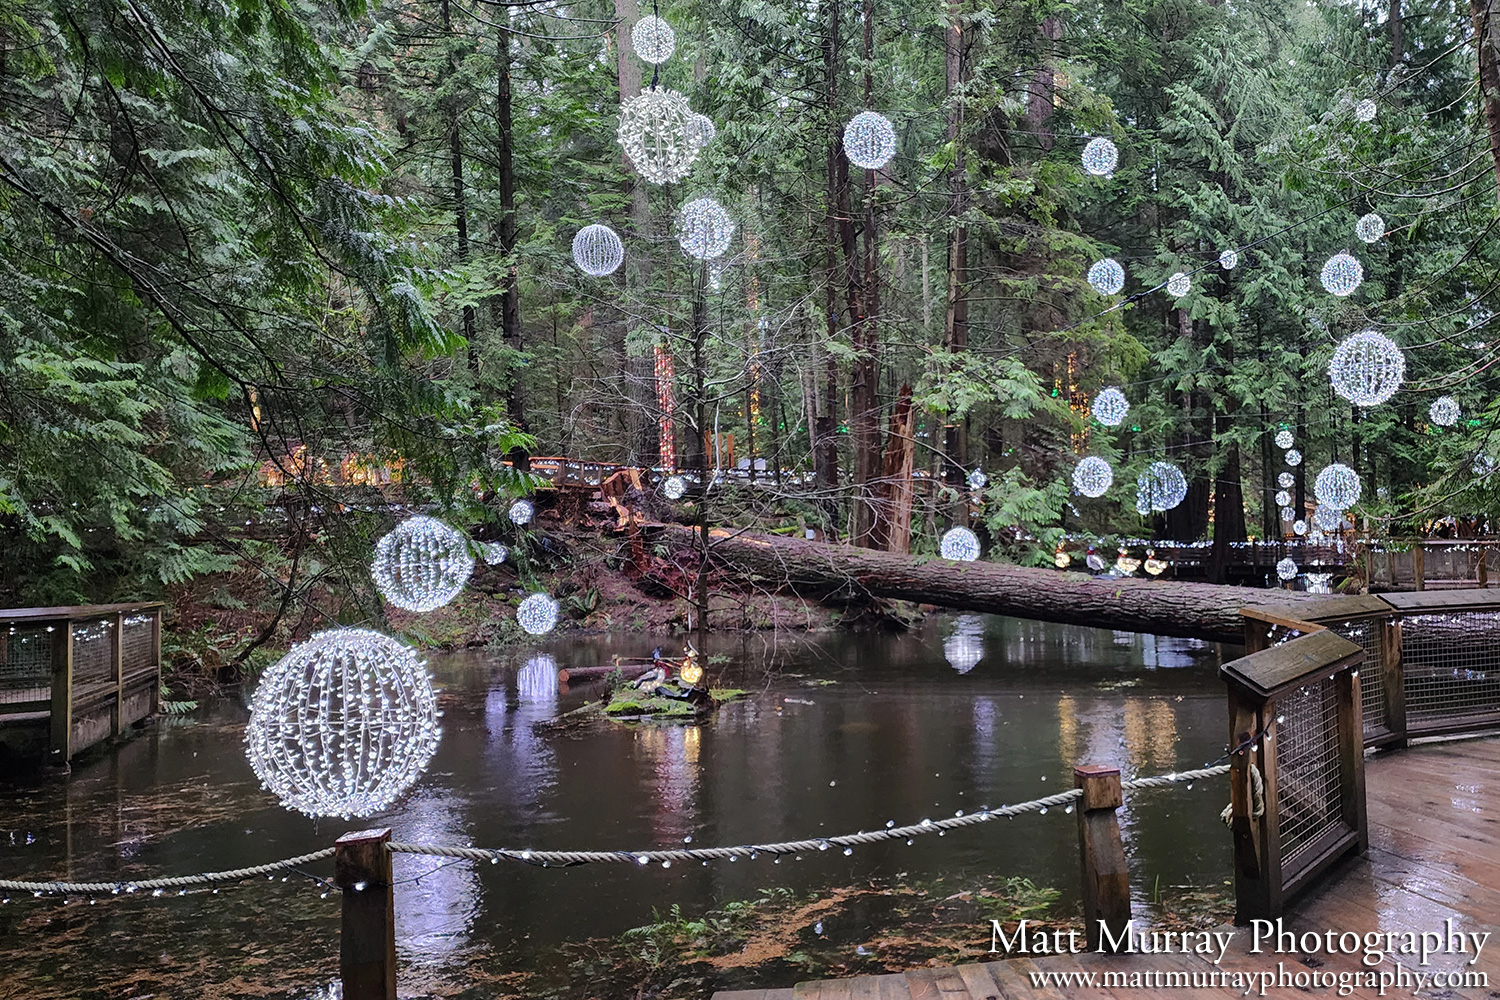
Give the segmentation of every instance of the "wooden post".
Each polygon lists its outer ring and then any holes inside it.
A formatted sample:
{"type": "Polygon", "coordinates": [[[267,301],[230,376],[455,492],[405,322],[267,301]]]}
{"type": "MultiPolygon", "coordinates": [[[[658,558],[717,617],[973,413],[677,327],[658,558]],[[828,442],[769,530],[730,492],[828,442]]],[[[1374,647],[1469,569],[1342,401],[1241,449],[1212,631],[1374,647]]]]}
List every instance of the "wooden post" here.
{"type": "Polygon", "coordinates": [[[386,846],[392,836],[389,829],[348,832],[337,840],[335,850],[335,881],[342,891],[342,912],[340,969],[343,1000],[396,1000],[396,963],[391,855],[386,846]]]}
{"type": "Polygon", "coordinates": [[[1338,719],[1338,743],[1340,778],[1340,804],[1344,820],[1357,836],[1357,852],[1362,855],[1368,851],[1367,813],[1364,774],[1364,752],[1359,669],[1340,671],[1336,676],[1335,685],[1338,719]]]}
{"type": "Polygon", "coordinates": [[[1131,915],[1128,869],[1116,813],[1123,803],[1119,768],[1084,764],[1074,768],[1075,787],[1083,790],[1078,811],[1078,820],[1084,919],[1089,950],[1104,950],[1110,940],[1122,939],[1131,915]],[[1106,940],[1100,931],[1108,927],[1110,937],[1106,940]]]}
{"type": "Polygon", "coordinates": [[[1231,688],[1229,695],[1230,746],[1238,750],[1230,756],[1231,830],[1234,853],[1236,896],[1235,924],[1245,925],[1254,919],[1270,919],[1281,914],[1282,902],[1278,828],[1274,809],[1266,809],[1259,817],[1255,813],[1257,798],[1252,768],[1258,769],[1262,777],[1260,801],[1267,802],[1267,760],[1274,781],[1274,753],[1267,754],[1264,739],[1256,741],[1256,735],[1264,731],[1265,703],[1248,698],[1231,688]]]}
{"type": "Polygon", "coordinates": [[[123,732],[124,692],[123,647],[124,613],[116,613],[113,620],[113,633],[114,671],[116,684],[115,701],[115,708],[113,716],[113,735],[118,736],[123,732]]]}
{"type": "Polygon", "coordinates": [[[1414,546],[1413,550],[1414,582],[1414,589],[1419,592],[1425,590],[1425,555],[1422,541],[1418,540],[1414,546]]]}
{"type": "Polygon", "coordinates": [[[1477,580],[1479,588],[1487,588],[1487,553],[1488,547],[1483,543],[1479,543],[1478,547],[1477,568],[1477,580]]]}
{"type": "Polygon", "coordinates": [[[1403,747],[1407,745],[1407,726],[1402,645],[1402,620],[1395,616],[1380,620],[1379,650],[1381,661],[1377,668],[1382,670],[1382,688],[1386,725],[1395,738],[1394,745],[1403,747]]]}
{"type": "Polygon", "coordinates": [[[50,714],[49,763],[55,766],[66,766],[71,758],[72,662],[72,620],[64,620],[53,624],[56,630],[52,634],[52,668],[50,698],[50,714]]]}

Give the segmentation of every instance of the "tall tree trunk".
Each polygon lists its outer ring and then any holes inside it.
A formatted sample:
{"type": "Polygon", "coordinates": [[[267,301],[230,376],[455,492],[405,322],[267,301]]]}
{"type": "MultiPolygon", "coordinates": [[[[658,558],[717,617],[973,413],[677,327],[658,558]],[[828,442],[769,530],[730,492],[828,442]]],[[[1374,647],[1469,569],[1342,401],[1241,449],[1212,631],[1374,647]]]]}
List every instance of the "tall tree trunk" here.
{"type": "MultiPolygon", "coordinates": [[[[836,137],[827,148],[827,168],[825,271],[825,313],[827,342],[831,345],[838,337],[838,315],[839,255],[842,248],[841,225],[848,217],[848,166],[839,141],[836,137]]],[[[812,416],[811,428],[815,477],[829,524],[836,527],[838,520],[838,470],[836,433],[837,421],[838,367],[832,350],[825,352],[825,389],[819,400],[822,408],[812,416]]],[[[841,18],[839,4],[829,4],[829,26],[824,42],[825,97],[827,114],[831,120],[837,117],[841,18]]]]}
{"type": "Polygon", "coordinates": [[[1036,133],[1039,143],[1044,150],[1050,150],[1056,138],[1047,126],[1054,114],[1055,88],[1054,44],[1062,32],[1062,22],[1054,15],[1049,15],[1039,24],[1041,58],[1028,86],[1027,122],[1036,133]]]}
{"type": "MultiPolygon", "coordinates": [[[[500,328],[503,342],[513,357],[523,350],[519,297],[518,264],[514,257],[517,241],[511,72],[510,32],[503,22],[497,29],[497,62],[496,120],[498,140],[498,163],[501,215],[495,226],[501,251],[507,261],[499,298],[500,328]]],[[[522,431],[531,430],[525,416],[519,365],[512,365],[507,374],[506,404],[511,425],[522,431]]],[[[524,449],[517,447],[508,456],[516,469],[529,469],[529,457],[524,449]]]]}
{"type": "Polygon", "coordinates": [[[1391,49],[1389,66],[1393,68],[1401,64],[1403,53],[1403,30],[1401,4],[1401,0],[1388,0],[1388,30],[1391,49]]]}
{"type": "MultiPolygon", "coordinates": [[[[947,101],[947,139],[953,148],[953,164],[949,174],[950,197],[950,216],[954,221],[948,240],[947,285],[944,327],[944,341],[947,352],[957,354],[966,351],[969,331],[967,290],[968,234],[965,218],[968,207],[966,146],[962,138],[966,111],[962,88],[967,81],[967,43],[959,17],[959,2],[949,2],[949,23],[945,32],[945,70],[947,101]]],[[[965,526],[969,523],[966,476],[968,463],[966,421],[950,415],[944,420],[944,484],[958,493],[959,499],[953,506],[950,516],[953,522],[965,526]]]]}
{"type": "MultiPolygon", "coordinates": [[[[653,274],[651,254],[627,254],[625,269],[627,312],[622,316],[613,350],[621,405],[618,409],[627,455],[633,463],[655,465],[662,461],[663,423],[667,416],[661,411],[659,395],[650,388],[655,384],[651,359],[629,357],[625,339],[627,329],[640,327],[660,318],[644,316],[641,304],[651,299],[649,292],[653,274]]],[[[629,30],[639,18],[638,0],[613,0],[616,19],[617,78],[621,103],[642,91],[642,68],[628,41],[629,30]]],[[[631,222],[635,240],[646,245],[652,240],[649,189],[623,158],[631,201],[631,222]]],[[[665,451],[673,451],[669,440],[665,451]]]]}
{"type": "MultiPolygon", "coordinates": [[[[444,116],[449,148],[452,199],[455,216],[456,244],[456,259],[461,267],[467,264],[470,252],[466,195],[464,177],[464,160],[460,118],[456,98],[450,95],[445,101],[444,116]]],[[[475,310],[471,304],[464,304],[462,311],[462,334],[467,342],[467,363],[470,371],[477,371],[479,364],[478,346],[476,340],[475,310]]],[[[440,16],[445,44],[451,44],[453,33],[449,0],[440,0],[440,16]]],[[[448,71],[450,79],[456,74],[457,68],[450,56],[448,71]]]]}
{"type": "Polygon", "coordinates": [[[1478,70],[1480,97],[1489,136],[1489,144],[1497,186],[1497,196],[1500,196],[1500,0],[1470,0],[1475,37],[1478,48],[1478,70]]]}
{"type": "MultiPolygon", "coordinates": [[[[862,262],[855,244],[852,217],[846,224],[845,254],[848,267],[848,300],[851,319],[851,342],[854,358],[851,368],[851,429],[855,452],[852,542],[865,547],[875,546],[876,523],[883,515],[879,500],[879,480],[881,465],[881,443],[877,325],[878,303],[875,275],[875,259],[877,239],[874,202],[877,179],[875,170],[865,170],[865,199],[862,262]]],[[[863,15],[865,72],[864,77],[864,98],[866,106],[873,104],[873,44],[874,0],[864,0],[863,15]]],[[[847,176],[848,162],[840,150],[840,158],[847,176]]]]}
{"type": "Polygon", "coordinates": [[[882,515],[874,525],[872,547],[896,553],[909,553],[914,492],[914,412],[912,404],[912,386],[903,384],[890,419],[890,428],[884,452],[880,493],[882,515]]]}

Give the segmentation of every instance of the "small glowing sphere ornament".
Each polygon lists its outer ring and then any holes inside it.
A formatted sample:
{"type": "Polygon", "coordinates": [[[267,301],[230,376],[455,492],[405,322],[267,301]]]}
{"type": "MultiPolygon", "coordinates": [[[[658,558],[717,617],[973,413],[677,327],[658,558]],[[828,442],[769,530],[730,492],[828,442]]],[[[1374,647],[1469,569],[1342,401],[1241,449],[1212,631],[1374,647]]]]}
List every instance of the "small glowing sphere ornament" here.
{"type": "Polygon", "coordinates": [[[1329,258],[1322,268],[1320,278],[1323,285],[1329,293],[1339,297],[1345,297],[1352,294],[1359,286],[1363,279],[1363,269],[1361,263],[1353,256],[1344,251],[1329,258]]]}
{"type": "Polygon", "coordinates": [[[677,234],[679,243],[688,255],[698,260],[710,260],[720,257],[729,249],[735,229],[735,225],[722,205],[713,198],[706,197],[693,200],[684,205],[677,220],[677,234]]]}
{"type": "Polygon", "coordinates": [[[1306,535],[1308,528],[1308,524],[1303,520],[1299,519],[1293,522],[1292,530],[1296,535],[1301,536],[1306,535]]]}
{"type": "Polygon", "coordinates": [[[1363,122],[1371,122],[1375,117],[1378,110],[1378,106],[1374,100],[1368,99],[1364,99],[1357,104],[1354,110],[1354,115],[1357,120],[1363,122]]]}
{"type": "Polygon", "coordinates": [[[1294,437],[1291,431],[1287,429],[1282,429],[1275,435],[1274,442],[1278,448],[1287,449],[1291,448],[1294,442],[1294,437]]]}
{"type": "Polygon", "coordinates": [[[1284,507],[1289,506],[1292,502],[1291,494],[1286,490],[1280,490],[1275,495],[1274,499],[1276,504],[1280,507],[1284,507]]]}
{"type": "Polygon", "coordinates": [[[1301,464],[1303,457],[1300,451],[1296,449],[1288,449],[1285,454],[1284,459],[1287,465],[1295,467],[1301,464]]]}
{"type": "Polygon", "coordinates": [[[1314,484],[1314,493],[1319,503],[1340,511],[1348,510],[1359,500],[1362,488],[1358,474],[1349,466],[1334,462],[1319,472],[1314,484]]]}
{"type": "Polygon", "coordinates": [[[1368,213],[1357,220],[1355,231],[1358,238],[1367,244],[1376,242],[1384,236],[1386,231],[1382,217],[1375,213],[1368,213]]]}
{"type": "Polygon", "coordinates": [[[580,229],[572,241],[572,254],[576,265],[587,274],[596,277],[606,276],[617,270],[624,261],[624,245],[617,233],[609,227],[601,224],[593,224],[580,229]]]}
{"type": "Polygon", "coordinates": [[[1218,258],[1218,262],[1223,270],[1229,271],[1234,269],[1237,265],[1239,261],[1239,254],[1233,249],[1227,249],[1222,251],[1218,258]]]}
{"type": "Polygon", "coordinates": [[[1312,518],[1312,523],[1314,527],[1323,532],[1336,532],[1344,526],[1343,512],[1320,503],[1315,509],[1312,518]]]}
{"type": "Polygon", "coordinates": [[[508,547],[498,542],[484,543],[482,551],[484,562],[488,565],[497,565],[503,563],[508,556],[508,547]]]}
{"type": "Polygon", "coordinates": [[[1086,172],[1094,176],[1110,177],[1118,165],[1119,154],[1116,145],[1107,138],[1097,137],[1088,142],[1084,147],[1081,158],[1082,164],[1086,172]]]}
{"type": "Polygon", "coordinates": [[[1099,294],[1110,295],[1118,294],[1123,288],[1125,280],[1125,272],[1122,265],[1112,258],[1106,258],[1093,263],[1087,273],[1087,281],[1099,294]]]}
{"type": "Polygon", "coordinates": [[[1290,523],[1296,519],[1296,512],[1294,508],[1290,506],[1285,506],[1280,508],[1279,512],[1280,518],[1283,522],[1290,523]]]}
{"type": "Polygon", "coordinates": [[[1284,490],[1290,490],[1295,484],[1295,478],[1291,473],[1283,472],[1277,476],[1277,485],[1284,490]]]}
{"type": "Polygon", "coordinates": [[[1398,390],[1405,376],[1406,362],[1404,354],[1396,343],[1373,329],[1367,329],[1346,339],[1336,348],[1328,369],[1333,388],[1341,396],[1360,406],[1368,407],[1387,402],[1398,390]]]}
{"type": "Polygon", "coordinates": [[[847,123],[843,137],[844,148],[850,162],[863,169],[878,169],[886,165],[894,156],[896,148],[896,135],[892,123],[882,115],[869,111],[859,113],[847,123]]]}
{"type": "Polygon", "coordinates": [[[621,107],[617,138],[627,159],[644,180],[657,185],[679,181],[688,174],[702,147],[693,141],[696,130],[693,124],[694,113],[682,93],[669,89],[652,87],[625,101],[621,107]]]}
{"type": "Polygon", "coordinates": [[[1479,452],[1472,463],[1471,470],[1476,477],[1485,478],[1495,472],[1497,467],[1497,460],[1487,453],[1479,452]]]}
{"type": "Polygon", "coordinates": [[[943,558],[956,561],[974,561],[979,557],[980,548],[977,536],[969,529],[962,527],[953,527],[942,536],[940,543],[940,553],[943,558]]]}
{"type": "Polygon", "coordinates": [[[1454,425],[1461,418],[1461,409],[1458,403],[1450,396],[1443,396],[1434,401],[1429,408],[1429,416],[1433,424],[1446,427],[1454,425]]]}
{"type": "Polygon", "coordinates": [[[675,49],[675,32],[668,22],[659,17],[649,15],[639,19],[631,29],[631,43],[638,57],[651,64],[660,64],[670,58],[675,49]]]}
{"type": "Polygon", "coordinates": [[[1152,511],[1160,512],[1170,510],[1181,504],[1186,497],[1188,486],[1185,476],[1178,466],[1165,462],[1154,462],[1137,478],[1138,492],[1152,511]]]}
{"type": "Polygon", "coordinates": [[[1072,478],[1074,486],[1080,494],[1093,498],[1103,496],[1113,484],[1113,471],[1111,465],[1105,460],[1096,456],[1090,456],[1081,460],[1075,468],[1072,478]]]}
{"type": "Polygon", "coordinates": [[[421,515],[407,519],[377,542],[371,568],[372,577],[381,593],[391,604],[409,611],[426,612],[447,604],[462,591],[473,570],[474,560],[466,537],[440,520],[421,515]]]}
{"type": "Polygon", "coordinates": [[[1169,279],[1166,286],[1167,292],[1174,297],[1180,298],[1188,294],[1191,290],[1192,284],[1190,276],[1183,272],[1176,272],[1169,279]]]}
{"type": "Polygon", "coordinates": [[[538,592],[530,595],[524,599],[518,607],[516,615],[517,624],[526,632],[533,635],[541,635],[552,631],[556,624],[559,610],[558,603],[546,594],[538,592]]]}
{"type": "Polygon", "coordinates": [[[1107,387],[1099,392],[1092,403],[1091,412],[1100,423],[1109,426],[1118,426],[1128,413],[1130,406],[1124,394],[1117,387],[1107,387]]]}
{"type": "Polygon", "coordinates": [[[1288,581],[1294,579],[1298,574],[1299,568],[1296,562],[1290,558],[1284,558],[1276,564],[1276,570],[1278,578],[1283,581],[1288,581]]]}
{"type": "Polygon", "coordinates": [[[968,474],[967,483],[972,490],[981,490],[988,484],[988,478],[982,470],[978,469],[974,469],[968,474]]]}
{"type": "Polygon", "coordinates": [[[666,479],[662,485],[662,493],[669,500],[679,500],[685,495],[687,484],[683,477],[674,475],[666,479]]]}
{"type": "Polygon", "coordinates": [[[528,500],[522,499],[514,502],[508,510],[508,517],[516,526],[524,526],[530,523],[535,513],[534,505],[528,500]]]}
{"type": "Polygon", "coordinates": [[[410,647],[378,633],[362,629],[342,628],[319,633],[295,648],[263,674],[254,694],[245,734],[247,758],[260,781],[287,807],[313,817],[365,817],[386,809],[417,780],[431,760],[441,736],[434,692],[426,669],[410,647]]]}
{"type": "Polygon", "coordinates": [[[705,115],[699,113],[692,116],[689,122],[689,138],[701,149],[714,139],[717,134],[717,129],[712,120],[705,115]]]}

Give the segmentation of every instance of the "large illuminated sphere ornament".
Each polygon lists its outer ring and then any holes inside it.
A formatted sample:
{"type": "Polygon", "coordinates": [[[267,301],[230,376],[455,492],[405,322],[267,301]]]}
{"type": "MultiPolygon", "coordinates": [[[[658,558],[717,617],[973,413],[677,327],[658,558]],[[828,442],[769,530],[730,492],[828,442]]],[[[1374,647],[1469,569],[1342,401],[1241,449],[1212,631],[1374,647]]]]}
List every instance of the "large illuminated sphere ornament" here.
{"type": "Polygon", "coordinates": [[[409,611],[426,612],[447,604],[462,591],[473,570],[474,558],[465,536],[441,521],[421,514],[407,519],[377,542],[371,568],[372,577],[381,593],[391,604],[409,611]]]}
{"type": "Polygon", "coordinates": [[[529,500],[521,499],[514,502],[508,510],[508,517],[516,526],[524,526],[531,522],[535,513],[534,505],[529,500]]]}
{"type": "Polygon", "coordinates": [[[1188,486],[1185,476],[1178,466],[1165,462],[1154,462],[1137,478],[1138,488],[1151,510],[1159,512],[1170,510],[1181,504],[1186,497],[1188,486]]]}
{"type": "Polygon", "coordinates": [[[1368,99],[1364,99],[1357,104],[1354,110],[1354,115],[1357,120],[1363,122],[1371,122],[1375,117],[1378,110],[1378,106],[1375,101],[1368,99]]]}
{"type": "Polygon", "coordinates": [[[441,736],[435,697],[428,673],[413,649],[379,633],[362,629],[342,628],[319,633],[295,648],[263,674],[254,694],[245,735],[247,757],[257,777],[286,807],[314,817],[365,817],[386,809],[417,780],[433,756],[441,736]]]}
{"type": "Polygon", "coordinates": [[[1461,409],[1458,403],[1450,396],[1443,396],[1434,401],[1429,408],[1429,417],[1434,424],[1445,427],[1454,425],[1461,418],[1461,409]]]}
{"type": "Polygon", "coordinates": [[[653,64],[663,63],[672,55],[675,48],[675,32],[668,22],[659,17],[649,15],[639,19],[631,29],[631,42],[637,56],[646,62],[653,64]]]}
{"type": "Polygon", "coordinates": [[[1233,249],[1227,249],[1222,251],[1218,258],[1218,262],[1223,270],[1229,271],[1234,269],[1237,265],[1239,261],[1239,254],[1233,249]]]}
{"type": "Polygon", "coordinates": [[[1128,401],[1122,392],[1117,387],[1107,387],[1097,394],[1092,404],[1091,411],[1094,417],[1106,426],[1117,426],[1123,421],[1130,408],[1128,401]]]}
{"type": "Polygon", "coordinates": [[[1296,449],[1288,449],[1285,454],[1284,459],[1287,465],[1295,467],[1301,464],[1303,457],[1300,451],[1296,449]]]}
{"type": "Polygon", "coordinates": [[[1118,150],[1114,143],[1107,138],[1097,137],[1088,142],[1083,149],[1081,159],[1084,169],[1090,174],[1096,176],[1111,176],[1117,166],[1119,157],[1118,150]]]}
{"type": "Polygon", "coordinates": [[[844,149],[851,163],[863,169],[880,169],[893,158],[896,147],[896,135],[892,123],[882,115],[869,111],[859,113],[847,123],[843,138],[844,149]]]}
{"type": "Polygon", "coordinates": [[[1093,498],[1103,496],[1113,484],[1113,471],[1111,465],[1105,460],[1096,456],[1090,456],[1081,460],[1075,468],[1072,479],[1074,486],[1080,494],[1093,498]]]}
{"type": "Polygon", "coordinates": [[[1368,213],[1357,220],[1355,231],[1358,238],[1365,243],[1373,243],[1379,240],[1385,235],[1386,229],[1382,217],[1375,213],[1368,213]]]}
{"type": "Polygon", "coordinates": [[[1312,518],[1312,523],[1314,527],[1323,532],[1335,532],[1341,529],[1345,523],[1342,511],[1335,509],[1324,504],[1320,504],[1315,508],[1312,518]]]}
{"type": "Polygon", "coordinates": [[[1347,465],[1335,463],[1325,467],[1317,476],[1314,485],[1314,493],[1319,503],[1340,511],[1348,510],[1359,500],[1362,490],[1361,482],[1357,473],[1347,465]]]}
{"type": "Polygon", "coordinates": [[[1274,499],[1277,506],[1282,507],[1289,506],[1292,502],[1292,498],[1290,492],[1286,490],[1280,490],[1275,495],[1274,499]]]}
{"type": "Polygon", "coordinates": [[[1341,396],[1360,406],[1368,407],[1387,402],[1398,390],[1405,376],[1406,363],[1404,353],[1394,341],[1372,329],[1367,329],[1346,339],[1336,348],[1328,369],[1333,388],[1341,396]]]}
{"type": "Polygon", "coordinates": [[[687,488],[686,480],[680,476],[671,476],[662,483],[662,494],[669,500],[678,500],[684,496],[687,488]]]}
{"type": "Polygon", "coordinates": [[[518,607],[516,615],[517,624],[526,632],[533,635],[541,635],[552,631],[556,624],[558,616],[558,603],[546,594],[538,592],[530,595],[524,599],[518,607]]]}
{"type": "Polygon", "coordinates": [[[1277,476],[1277,486],[1284,490],[1289,490],[1295,485],[1295,478],[1291,473],[1283,472],[1277,476]]]}
{"type": "Polygon", "coordinates": [[[1092,264],[1087,273],[1087,281],[1099,294],[1110,295],[1118,294],[1123,288],[1125,280],[1125,271],[1117,261],[1111,258],[1106,258],[1092,264]]]}
{"type": "Polygon", "coordinates": [[[715,199],[706,197],[687,202],[679,213],[677,232],[679,243],[688,255],[698,260],[710,260],[721,256],[728,250],[736,227],[726,211],[715,199]]]}
{"type": "Polygon", "coordinates": [[[711,119],[701,113],[695,113],[689,120],[688,134],[691,141],[701,149],[714,139],[717,134],[717,128],[711,119]]]}
{"type": "Polygon", "coordinates": [[[969,529],[962,527],[953,527],[942,536],[940,543],[940,553],[943,558],[958,561],[974,561],[979,557],[980,548],[977,536],[969,529]]]}
{"type": "Polygon", "coordinates": [[[1166,286],[1167,292],[1174,297],[1181,298],[1190,292],[1192,285],[1190,276],[1183,272],[1177,272],[1170,277],[1166,286]]]}
{"type": "Polygon", "coordinates": [[[1284,558],[1276,564],[1276,571],[1278,578],[1284,581],[1288,581],[1294,579],[1298,574],[1299,568],[1296,562],[1290,558],[1284,558]]]}
{"type": "Polygon", "coordinates": [[[1353,293],[1363,281],[1363,269],[1361,263],[1349,253],[1341,252],[1329,258],[1323,266],[1320,277],[1322,284],[1329,293],[1339,297],[1345,297],[1353,293]]]}
{"type": "Polygon", "coordinates": [[[1291,448],[1294,442],[1294,437],[1291,431],[1287,429],[1282,429],[1275,435],[1274,442],[1278,448],[1287,449],[1291,448]]]}
{"type": "Polygon", "coordinates": [[[624,260],[624,245],[617,233],[606,225],[592,224],[581,229],[575,236],[572,243],[572,254],[576,265],[587,274],[596,277],[607,276],[619,268],[624,260]]]}
{"type": "Polygon", "coordinates": [[[976,491],[981,490],[988,484],[988,479],[985,473],[979,469],[974,469],[968,474],[967,481],[970,488],[976,491]]]}
{"type": "Polygon", "coordinates": [[[652,87],[622,103],[617,139],[634,169],[649,183],[664,184],[678,181],[687,176],[701,149],[694,139],[697,130],[693,123],[694,114],[682,93],[669,89],[652,87]]]}
{"type": "Polygon", "coordinates": [[[498,542],[490,542],[483,545],[482,553],[484,562],[488,565],[498,565],[505,561],[509,553],[508,547],[498,542]]]}

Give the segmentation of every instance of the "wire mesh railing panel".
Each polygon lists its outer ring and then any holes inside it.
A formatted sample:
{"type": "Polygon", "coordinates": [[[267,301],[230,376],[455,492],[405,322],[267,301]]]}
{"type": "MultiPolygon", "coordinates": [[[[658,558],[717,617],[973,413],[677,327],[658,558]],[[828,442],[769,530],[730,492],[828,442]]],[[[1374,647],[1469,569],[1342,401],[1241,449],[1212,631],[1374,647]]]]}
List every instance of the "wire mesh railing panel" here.
{"type": "Polygon", "coordinates": [[[1337,634],[1361,647],[1364,653],[1360,674],[1361,704],[1364,737],[1390,732],[1384,688],[1384,673],[1379,641],[1382,619],[1365,618],[1326,622],[1327,627],[1337,634]]]}
{"type": "Polygon", "coordinates": [[[1500,715],[1500,613],[1470,613],[1413,615],[1402,620],[1402,645],[1408,727],[1412,729],[1447,727],[1478,717],[1500,715]]]}
{"type": "Polygon", "coordinates": [[[73,644],[72,659],[73,675],[73,685],[75,689],[100,682],[115,680],[115,623],[113,618],[100,618],[75,621],[72,626],[73,644]]]}
{"type": "Polygon", "coordinates": [[[1277,802],[1280,836],[1280,857],[1284,867],[1343,821],[1336,685],[1326,678],[1289,691],[1277,700],[1276,748],[1277,802]]]}
{"type": "Polygon", "coordinates": [[[0,704],[13,704],[42,700],[49,698],[53,653],[53,638],[57,633],[57,626],[0,626],[0,704]]]}
{"type": "Polygon", "coordinates": [[[123,673],[127,676],[140,671],[153,668],[158,664],[155,646],[155,619],[152,614],[143,613],[123,617],[120,641],[123,673]]]}

